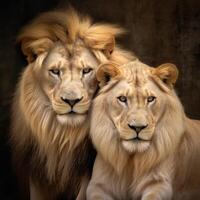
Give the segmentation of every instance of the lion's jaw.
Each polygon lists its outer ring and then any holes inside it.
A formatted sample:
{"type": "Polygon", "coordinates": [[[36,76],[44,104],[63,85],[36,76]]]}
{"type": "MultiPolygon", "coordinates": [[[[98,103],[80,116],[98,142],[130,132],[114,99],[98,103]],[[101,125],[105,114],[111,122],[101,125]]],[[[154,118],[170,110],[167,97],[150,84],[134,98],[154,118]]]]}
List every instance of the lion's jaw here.
{"type": "Polygon", "coordinates": [[[42,89],[45,93],[49,101],[59,123],[69,125],[78,125],[82,124],[86,120],[91,101],[97,88],[97,84],[95,76],[94,69],[98,66],[98,62],[89,50],[82,48],[73,49],[73,55],[71,55],[67,49],[62,44],[57,44],[46,56],[42,55],[36,60],[35,69],[34,69],[37,74],[39,78],[38,82],[39,82],[42,89]]]}

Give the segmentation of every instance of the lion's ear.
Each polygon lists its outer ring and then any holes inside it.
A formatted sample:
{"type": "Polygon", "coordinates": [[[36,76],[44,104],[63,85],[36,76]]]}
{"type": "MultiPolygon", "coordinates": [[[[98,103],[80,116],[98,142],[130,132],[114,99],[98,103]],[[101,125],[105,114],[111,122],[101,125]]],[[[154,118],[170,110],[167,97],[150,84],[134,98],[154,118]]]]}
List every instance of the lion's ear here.
{"type": "Polygon", "coordinates": [[[103,64],[101,64],[98,68],[96,74],[97,79],[100,83],[100,87],[104,86],[105,85],[109,82],[111,78],[116,78],[121,76],[122,74],[122,72],[118,64],[111,62],[103,64]]]}
{"type": "Polygon", "coordinates": [[[109,57],[112,53],[115,47],[115,38],[125,32],[123,29],[116,26],[111,25],[107,24],[95,24],[90,27],[89,28],[85,34],[84,39],[84,40],[89,47],[102,51],[106,56],[107,57],[109,57]]]}
{"type": "Polygon", "coordinates": [[[177,68],[174,64],[168,63],[164,63],[166,64],[163,64],[159,66],[155,69],[154,74],[158,76],[162,81],[170,87],[172,87],[176,82],[178,77],[178,73],[179,73],[177,68]]]}
{"type": "Polygon", "coordinates": [[[30,63],[34,61],[37,57],[39,55],[49,50],[53,44],[53,41],[47,38],[40,38],[36,39],[32,38],[28,38],[24,37],[26,38],[21,38],[18,40],[21,44],[22,51],[25,56],[27,57],[27,61],[30,63]]]}

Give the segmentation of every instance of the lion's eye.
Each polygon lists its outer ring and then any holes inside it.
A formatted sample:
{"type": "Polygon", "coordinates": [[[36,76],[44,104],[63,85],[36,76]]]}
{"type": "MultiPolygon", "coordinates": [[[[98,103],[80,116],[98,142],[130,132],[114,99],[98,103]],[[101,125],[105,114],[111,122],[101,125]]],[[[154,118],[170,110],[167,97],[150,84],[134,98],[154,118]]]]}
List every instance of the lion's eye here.
{"type": "Polygon", "coordinates": [[[60,70],[58,69],[51,69],[49,70],[51,74],[52,73],[54,75],[55,75],[59,76],[60,74],[60,70]]]}
{"type": "Polygon", "coordinates": [[[149,103],[152,102],[157,98],[154,96],[149,96],[147,99],[148,104],[149,103]]]}
{"type": "Polygon", "coordinates": [[[92,70],[92,68],[87,67],[89,68],[84,68],[83,70],[83,74],[87,74],[91,72],[92,70]]]}
{"type": "Polygon", "coordinates": [[[117,97],[119,101],[126,103],[127,101],[127,97],[123,96],[118,96],[120,97],[117,97]]]}

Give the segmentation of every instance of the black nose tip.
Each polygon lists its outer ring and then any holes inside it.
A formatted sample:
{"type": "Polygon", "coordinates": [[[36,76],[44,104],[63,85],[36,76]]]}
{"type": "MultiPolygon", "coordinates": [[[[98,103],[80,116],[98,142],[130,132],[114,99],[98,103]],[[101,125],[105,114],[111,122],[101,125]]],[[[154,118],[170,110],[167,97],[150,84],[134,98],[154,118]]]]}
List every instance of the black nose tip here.
{"type": "Polygon", "coordinates": [[[81,101],[83,98],[83,97],[75,99],[68,99],[61,97],[62,101],[63,101],[68,104],[72,107],[77,103],[81,101]]]}
{"type": "Polygon", "coordinates": [[[142,126],[135,126],[128,124],[128,125],[131,129],[136,130],[134,131],[138,134],[141,130],[145,129],[148,125],[142,126]]]}

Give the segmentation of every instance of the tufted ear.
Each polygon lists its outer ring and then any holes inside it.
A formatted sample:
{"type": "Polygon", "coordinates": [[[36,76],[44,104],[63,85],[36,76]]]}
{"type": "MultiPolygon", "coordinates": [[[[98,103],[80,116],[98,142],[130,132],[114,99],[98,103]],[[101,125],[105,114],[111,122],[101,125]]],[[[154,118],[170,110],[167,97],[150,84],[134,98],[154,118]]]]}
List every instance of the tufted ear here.
{"type": "Polygon", "coordinates": [[[111,55],[115,47],[115,38],[125,32],[123,29],[116,26],[111,25],[107,24],[95,24],[88,28],[88,29],[85,34],[84,39],[85,43],[90,47],[94,49],[100,50],[108,57],[111,55]]]}
{"type": "Polygon", "coordinates": [[[111,78],[115,78],[115,79],[120,77],[122,74],[122,72],[118,64],[117,64],[113,62],[108,62],[110,63],[101,64],[98,68],[96,73],[97,79],[100,83],[100,87],[104,86],[105,85],[109,82],[111,78]]]}
{"type": "Polygon", "coordinates": [[[29,63],[33,62],[37,57],[39,55],[49,50],[57,40],[59,40],[63,41],[65,37],[65,34],[63,29],[61,25],[59,26],[57,21],[56,20],[58,20],[60,16],[59,13],[49,12],[50,13],[47,12],[37,18],[29,24],[22,28],[22,29],[20,33],[17,38],[17,43],[21,44],[21,48],[24,55],[26,56],[29,63]]]}
{"type": "Polygon", "coordinates": [[[28,63],[30,63],[34,61],[37,57],[39,55],[49,50],[53,44],[53,41],[47,38],[40,38],[36,39],[32,38],[22,38],[18,41],[21,42],[21,48],[23,53],[27,58],[28,63]]]}
{"type": "Polygon", "coordinates": [[[156,68],[155,69],[154,74],[158,76],[162,81],[170,87],[172,87],[176,82],[178,77],[178,73],[179,73],[177,68],[174,64],[168,63],[166,63],[161,65],[156,68]]]}

